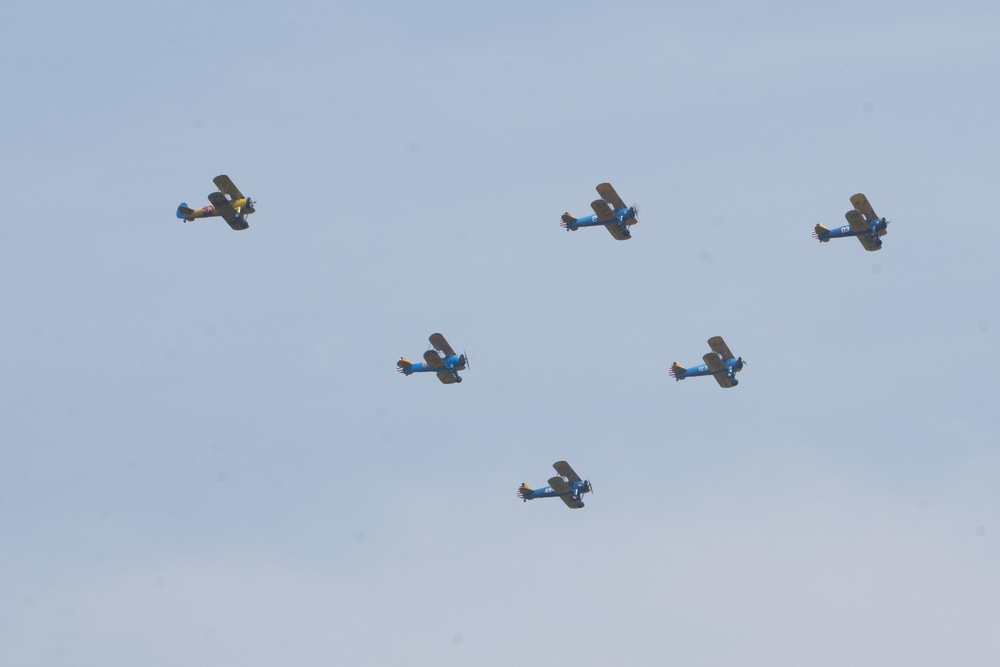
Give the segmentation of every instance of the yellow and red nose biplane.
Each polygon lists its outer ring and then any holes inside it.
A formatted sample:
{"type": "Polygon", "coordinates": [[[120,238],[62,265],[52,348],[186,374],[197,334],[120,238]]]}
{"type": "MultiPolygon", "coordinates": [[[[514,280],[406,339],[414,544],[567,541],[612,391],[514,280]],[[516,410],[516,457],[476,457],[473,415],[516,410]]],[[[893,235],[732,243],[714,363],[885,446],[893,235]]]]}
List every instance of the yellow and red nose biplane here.
{"type": "Polygon", "coordinates": [[[234,231],[244,230],[249,227],[245,217],[255,212],[254,203],[249,197],[245,197],[233,183],[227,175],[220,175],[212,179],[220,191],[208,194],[211,205],[196,209],[189,208],[186,202],[179,205],[176,214],[177,218],[186,222],[201,218],[222,216],[234,231]]]}

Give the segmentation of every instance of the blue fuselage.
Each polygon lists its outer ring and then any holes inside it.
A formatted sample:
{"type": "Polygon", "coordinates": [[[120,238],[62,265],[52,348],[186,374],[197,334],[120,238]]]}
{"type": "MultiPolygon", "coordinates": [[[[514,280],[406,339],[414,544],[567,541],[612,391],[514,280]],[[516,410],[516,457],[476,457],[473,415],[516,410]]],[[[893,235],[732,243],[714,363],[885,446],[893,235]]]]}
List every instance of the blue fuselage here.
{"type": "Polygon", "coordinates": [[[407,369],[402,372],[407,375],[416,372],[437,372],[441,370],[448,370],[452,372],[465,369],[465,363],[461,355],[456,354],[442,358],[443,367],[434,368],[425,363],[414,363],[407,369]]]}
{"type": "MultiPolygon", "coordinates": [[[[586,216],[581,218],[577,218],[574,223],[566,225],[567,229],[573,229],[581,227],[597,226],[601,226],[614,222],[612,221],[602,221],[595,213],[594,215],[586,216]]],[[[636,216],[634,210],[627,208],[623,208],[614,212],[616,220],[619,225],[632,224],[630,221],[634,220],[636,216]]]]}
{"type": "Polygon", "coordinates": [[[822,241],[832,238],[851,237],[865,235],[869,235],[873,237],[884,236],[887,231],[887,220],[883,218],[868,221],[868,229],[860,232],[855,232],[850,225],[845,225],[831,229],[823,233],[816,234],[816,238],[822,241]]]}
{"type": "Polygon", "coordinates": [[[547,486],[529,491],[523,491],[522,496],[524,500],[549,497],[558,497],[562,495],[581,497],[584,494],[590,492],[589,486],[586,481],[580,481],[569,484],[571,492],[563,494],[558,494],[551,486],[547,486]]]}
{"type": "MultiPolygon", "coordinates": [[[[714,374],[705,363],[697,366],[686,368],[683,373],[678,379],[682,379],[688,377],[710,375],[714,374]]],[[[738,372],[742,370],[743,364],[741,359],[734,358],[724,361],[724,369],[717,372],[722,373],[729,374],[738,372]]]]}

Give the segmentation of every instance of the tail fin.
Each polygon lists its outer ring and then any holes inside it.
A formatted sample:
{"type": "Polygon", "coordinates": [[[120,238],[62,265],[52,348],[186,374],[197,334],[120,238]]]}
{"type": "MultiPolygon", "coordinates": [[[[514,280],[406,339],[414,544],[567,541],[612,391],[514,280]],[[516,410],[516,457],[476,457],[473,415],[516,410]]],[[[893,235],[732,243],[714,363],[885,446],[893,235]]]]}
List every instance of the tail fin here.
{"type": "Polygon", "coordinates": [[[576,223],[577,219],[568,212],[565,212],[561,217],[561,221],[560,226],[572,231],[576,231],[578,228],[575,223],[576,223]]]}
{"type": "Polygon", "coordinates": [[[186,219],[190,221],[194,219],[189,217],[195,211],[187,206],[187,202],[183,202],[177,207],[176,217],[179,219],[186,219]]]}
{"type": "Polygon", "coordinates": [[[413,364],[409,360],[402,356],[397,363],[397,372],[402,373],[408,375],[413,364]]]}
{"type": "Polygon", "coordinates": [[[685,378],[685,374],[687,369],[674,362],[668,371],[668,376],[674,378],[679,381],[685,378]]]}
{"type": "Polygon", "coordinates": [[[517,497],[525,502],[533,498],[528,497],[533,490],[524,483],[517,489],[517,497]]]}
{"type": "Polygon", "coordinates": [[[817,224],[814,229],[812,233],[812,238],[819,240],[821,242],[828,242],[830,238],[824,238],[824,235],[828,234],[829,230],[821,225],[822,224],[817,224]]]}

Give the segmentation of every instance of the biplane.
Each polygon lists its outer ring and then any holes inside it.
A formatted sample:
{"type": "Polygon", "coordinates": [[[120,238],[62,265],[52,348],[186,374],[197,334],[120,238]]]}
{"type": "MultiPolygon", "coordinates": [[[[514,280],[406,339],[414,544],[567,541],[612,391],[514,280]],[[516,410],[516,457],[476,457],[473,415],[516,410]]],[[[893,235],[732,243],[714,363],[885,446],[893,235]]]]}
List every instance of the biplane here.
{"type": "Polygon", "coordinates": [[[886,235],[889,222],[886,218],[879,218],[863,193],[858,193],[849,198],[854,208],[845,214],[848,224],[831,230],[819,224],[815,226],[812,237],[822,242],[827,242],[832,238],[856,236],[867,251],[876,251],[880,249],[883,243],[880,237],[886,235]]]}
{"type": "Polygon", "coordinates": [[[712,375],[722,388],[735,387],[738,383],[735,374],[741,371],[746,363],[741,357],[737,358],[733,355],[724,341],[719,335],[709,339],[708,343],[712,351],[703,356],[704,364],[689,368],[683,367],[674,362],[668,372],[669,376],[679,381],[688,377],[708,375],[712,375]]]}
{"type": "Polygon", "coordinates": [[[566,505],[572,509],[583,508],[582,496],[593,491],[589,480],[582,480],[566,461],[557,461],[552,466],[559,475],[548,479],[549,486],[534,490],[529,487],[523,482],[517,491],[517,497],[526,502],[535,498],[560,497],[566,505]]]}
{"type": "Polygon", "coordinates": [[[186,222],[201,218],[221,216],[234,231],[244,230],[249,227],[245,217],[255,212],[254,203],[249,197],[245,197],[233,183],[227,175],[220,175],[212,179],[220,191],[211,193],[207,197],[211,205],[196,209],[189,208],[186,202],[180,204],[177,209],[176,216],[186,222]]]}
{"type": "Polygon", "coordinates": [[[433,348],[426,351],[423,355],[424,363],[412,363],[406,357],[401,357],[397,364],[397,371],[407,376],[420,372],[435,372],[439,380],[444,384],[461,383],[463,378],[457,372],[468,369],[468,359],[466,354],[458,355],[440,333],[434,333],[428,338],[433,348]]]}
{"type": "Polygon", "coordinates": [[[569,231],[575,231],[582,227],[605,226],[614,238],[618,240],[627,240],[632,237],[628,227],[637,223],[637,209],[635,205],[628,207],[609,183],[602,183],[595,188],[602,198],[592,202],[591,206],[594,211],[594,215],[576,218],[568,212],[562,215],[560,225],[569,231]]]}

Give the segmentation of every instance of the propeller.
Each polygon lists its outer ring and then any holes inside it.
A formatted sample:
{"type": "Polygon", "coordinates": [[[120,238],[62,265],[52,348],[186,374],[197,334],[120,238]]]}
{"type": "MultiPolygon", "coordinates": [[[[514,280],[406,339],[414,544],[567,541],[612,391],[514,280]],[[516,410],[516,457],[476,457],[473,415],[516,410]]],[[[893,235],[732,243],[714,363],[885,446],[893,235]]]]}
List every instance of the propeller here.
{"type": "Polygon", "coordinates": [[[638,216],[639,206],[637,203],[633,203],[631,207],[630,206],[629,211],[636,220],[638,216]]]}
{"type": "Polygon", "coordinates": [[[469,362],[469,359],[465,350],[463,348],[463,352],[460,359],[460,364],[464,364],[467,369],[471,370],[471,366],[469,362]]]}
{"type": "Polygon", "coordinates": [[[593,489],[589,479],[585,481],[585,486],[586,492],[588,492],[593,493],[593,489]]]}

